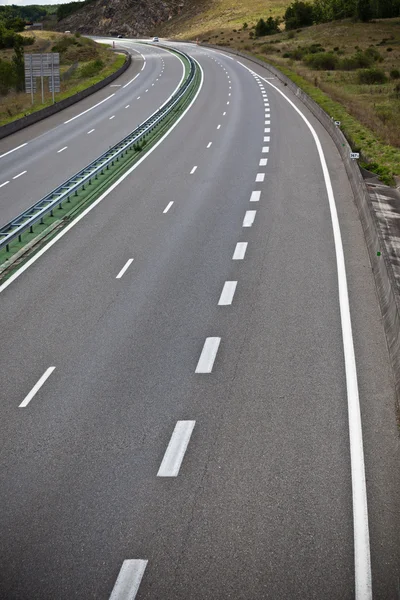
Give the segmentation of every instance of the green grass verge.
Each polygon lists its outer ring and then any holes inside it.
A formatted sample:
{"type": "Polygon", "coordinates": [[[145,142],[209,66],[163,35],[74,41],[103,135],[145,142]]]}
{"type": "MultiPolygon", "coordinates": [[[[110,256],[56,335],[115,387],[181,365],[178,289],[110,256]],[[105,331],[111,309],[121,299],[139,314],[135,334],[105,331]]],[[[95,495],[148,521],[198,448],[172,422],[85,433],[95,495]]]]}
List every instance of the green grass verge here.
{"type": "Polygon", "coordinates": [[[130,150],[112,166],[96,179],[92,180],[91,184],[86,184],[84,190],[80,190],[77,196],[71,195],[69,201],[63,201],[62,205],[53,209],[53,217],[50,213],[43,218],[43,224],[35,224],[33,232],[27,231],[22,234],[21,241],[15,239],[10,243],[8,253],[5,248],[0,251],[0,267],[4,264],[18,252],[38,237],[58,219],[61,223],[22,256],[5,271],[0,274],[0,281],[4,281],[35,253],[39,250],[41,246],[49,241],[64,227],[80,214],[89,204],[95,200],[109,187],[128,169],[136,163],[167,131],[190,103],[194,96],[200,83],[200,73],[198,69],[190,90],[167,117],[145,138],[146,142],[141,150],[130,150]]]}
{"type": "Polygon", "coordinates": [[[400,156],[400,149],[386,144],[377,138],[373,132],[348,113],[343,105],[333,100],[324,92],[290,69],[281,65],[276,64],[272,61],[266,61],[262,55],[254,54],[255,57],[276,67],[314,100],[332,119],[341,121],[341,128],[353,151],[361,153],[360,165],[369,170],[379,175],[382,182],[388,185],[395,185],[394,176],[399,174],[400,156]]]}

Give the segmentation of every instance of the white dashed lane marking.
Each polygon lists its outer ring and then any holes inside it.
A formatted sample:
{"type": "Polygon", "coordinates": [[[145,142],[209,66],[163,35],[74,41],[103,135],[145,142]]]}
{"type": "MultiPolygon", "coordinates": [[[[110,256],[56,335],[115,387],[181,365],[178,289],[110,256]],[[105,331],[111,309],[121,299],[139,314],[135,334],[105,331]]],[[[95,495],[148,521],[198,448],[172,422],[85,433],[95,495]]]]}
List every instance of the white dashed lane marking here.
{"type": "Polygon", "coordinates": [[[256,214],[256,211],[254,210],[248,210],[247,212],[246,210],[245,216],[243,222],[243,227],[250,227],[253,225],[256,214]]]}
{"type": "Polygon", "coordinates": [[[211,373],[213,368],[214,362],[217,354],[221,339],[220,337],[208,337],[205,341],[198,363],[195,372],[198,373],[211,373]]]}
{"type": "Polygon", "coordinates": [[[238,242],[236,245],[233,256],[232,257],[233,260],[242,260],[244,259],[247,248],[248,243],[246,242],[238,242]]]}
{"type": "Polygon", "coordinates": [[[256,202],[260,200],[261,192],[262,191],[253,191],[250,198],[250,202],[256,202]]]}
{"type": "Polygon", "coordinates": [[[178,421],[176,424],[161,464],[157,474],[158,477],[176,477],[178,474],[188,445],[195,425],[195,421],[178,421]]]}
{"type": "Polygon", "coordinates": [[[232,303],[235,292],[236,291],[237,281],[226,281],[225,283],[219,299],[218,304],[220,306],[224,306],[231,305],[232,303]]]}

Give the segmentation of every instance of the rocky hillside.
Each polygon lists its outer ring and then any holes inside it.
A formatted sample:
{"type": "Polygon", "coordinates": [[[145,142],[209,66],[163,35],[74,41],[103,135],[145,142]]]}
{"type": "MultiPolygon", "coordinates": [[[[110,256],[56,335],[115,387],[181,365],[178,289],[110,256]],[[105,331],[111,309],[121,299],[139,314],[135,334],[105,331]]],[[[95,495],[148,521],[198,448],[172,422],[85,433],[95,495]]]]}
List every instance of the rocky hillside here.
{"type": "MultiPolygon", "coordinates": [[[[75,32],[98,35],[113,35],[122,34],[128,37],[157,34],[157,27],[188,10],[193,14],[193,0],[96,0],[61,21],[57,25],[57,29],[61,31],[69,30],[75,32]]],[[[197,0],[195,12],[202,12],[207,1],[197,0]]]]}

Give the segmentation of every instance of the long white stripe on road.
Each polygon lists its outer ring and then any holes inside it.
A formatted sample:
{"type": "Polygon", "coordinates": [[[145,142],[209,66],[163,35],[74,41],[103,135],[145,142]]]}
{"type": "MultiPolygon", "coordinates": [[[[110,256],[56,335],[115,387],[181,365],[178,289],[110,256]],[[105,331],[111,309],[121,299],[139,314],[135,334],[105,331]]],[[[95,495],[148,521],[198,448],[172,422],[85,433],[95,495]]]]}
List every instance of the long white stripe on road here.
{"type": "Polygon", "coordinates": [[[24,147],[29,143],[24,143],[20,145],[7,152],[6,152],[1,155],[0,154],[0,159],[10,154],[23,147],[24,147]]]}
{"type": "Polygon", "coordinates": [[[26,407],[42,386],[55,369],[55,366],[53,366],[48,368],[32,389],[19,406],[20,407],[26,407]]]}
{"type": "Polygon", "coordinates": [[[124,266],[121,270],[116,277],[116,279],[118,279],[122,278],[122,277],[126,271],[132,263],[134,259],[132,258],[130,259],[128,259],[128,260],[124,266]]]}
{"type": "Polygon", "coordinates": [[[140,74],[139,72],[135,77],[126,83],[123,87],[123,89],[130,85],[140,74]]]}
{"type": "Polygon", "coordinates": [[[143,576],[148,562],[147,560],[126,559],[123,563],[109,600],[134,600],[136,596],[143,576]]]}
{"type": "Polygon", "coordinates": [[[168,212],[172,205],[173,205],[174,201],[170,201],[166,207],[163,212],[164,214],[168,212]]]}
{"type": "Polygon", "coordinates": [[[23,171],[17,175],[13,177],[14,180],[17,179],[22,176],[22,175],[27,173],[27,171],[25,170],[23,171]]]}
{"type": "Polygon", "coordinates": [[[206,339],[195,372],[198,373],[211,373],[213,366],[218,350],[221,339],[220,337],[210,337],[206,339]]]}
{"type": "Polygon", "coordinates": [[[255,218],[256,212],[255,210],[248,210],[247,212],[246,210],[245,216],[243,222],[243,227],[251,227],[253,223],[255,218]]]}
{"type": "Polygon", "coordinates": [[[261,192],[262,191],[253,191],[250,198],[250,202],[256,202],[260,200],[261,192]]]}
{"type": "MultiPolygon", "coordinates": [[[[372,583],[368,513],[362,429],[357,372],[353,338],[344,253],[336,205],[329,172],[321,142],[314,128],[299,108],[276,86],[263,78],[266,82],[290,104],[307,126],[314,140],[317,149],[325,183],[331,216],[336,258],[338,283],[338,290],[346,379],[352,484],[355,582],[355,594],[356,600],[372,600],[372,583]]],[[[237,62],[253,74],[252,70],[238,60],[237,62]]]]}
{"type": "MultiPolygon", "coordinates": [[[[111,193],[153,152],[172,132],[189,111],[196,101],[202,89],[204,82],[204,73],[201,65],[197,62],[201,75],[201,79],[199,87],[194,97],[188,106],[173,124],[167,132],[131,167],[116,181],[96,200],[89,206],[75,219],[61,231],[40,250],[30,259],[10,276],[4,283],[0,285],[0,293],[7,289],[8,287],[46,252],[75,226],[80,220],[84,218],[111,193]]],[[[178,84],[177,89],[179,88],[183,80],[185,73],[185,68],[181,60],[179,59],[182,64],[183,70],[181,81],[178,84]]]]}
{"type": "Polygon", "coordinates": [[[218,302],[218,305],[222,306],[231,305],[232,303],[235,292],[236,291],[237,281],[226,281],[222,290],[220,298],[218,302]]]}
{"type": "Polygon", "coordinates": [[[176,424],[166,451],[157,474],[158,477],[176,477],[178,474],[188,445],[195,425],[195,421],[178,421],[176,424]]]}
{"type": "Polygon", "coordinates": [[[244,259],[247,248],[248,243],[246,242],[238,242],[236,245],[233,256],[232,257],[233,260],[242,260],[244,259]]]}
{"type": "Polygon", "coordinates": [[[95,108],[107,101],[114,96],[115,96],[115,93],[114,93],[109,96],[81,113],[64,122],[64,124],[67,124],[80,117],[89,112],[95,108]]]}

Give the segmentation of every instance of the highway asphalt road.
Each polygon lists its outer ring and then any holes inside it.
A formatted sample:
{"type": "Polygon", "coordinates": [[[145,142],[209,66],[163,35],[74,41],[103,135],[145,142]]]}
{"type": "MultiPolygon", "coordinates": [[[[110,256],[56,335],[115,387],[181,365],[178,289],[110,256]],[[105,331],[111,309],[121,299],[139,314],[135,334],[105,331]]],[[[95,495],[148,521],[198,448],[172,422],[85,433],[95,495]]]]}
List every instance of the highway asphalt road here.
{"type": "MultiPolygon", "coordinates": [[[[351,312],[362,421],[370,540],[360,549],[371,556],[373,598],[399,599],[400,532],[399,439],[396,427],[392,378],[374,283],[359,219],[341,160],[329,136],[294,96],[263,69],[206,49],[185,45],[202,66],[205,80],[196,100],[175,128],[143,162],[24,272],[0,291],[2,307],[0,501],[1,572],[0,597],[8,600],[135,599],[351,599],[356,597],[353,528],[353,502],[346,379],[335,248],[327,190],[316,144],[308,127],[281,91],[299,108],[315,129],[327,162],[342,235],[351,312]],[[266,79],[255,78],[246,65],[266,79]]],[[[368,568],[362,571],[357,600],[369,599],[368,568]]]]}
{"type": "Polygon", "coordinates": [[[120,140],[159,108],[177,88],[184,73],[183,62],[174,54],[165,50],[135,43],[135,48],[122,44],[120,45],[131,52],[133,60],[127,71],[110,85],[80,102],[46,120],[40,122],[0,141],[0,225],[6,223],[39,200],[47,193],[65,181],[120,140]]]}

